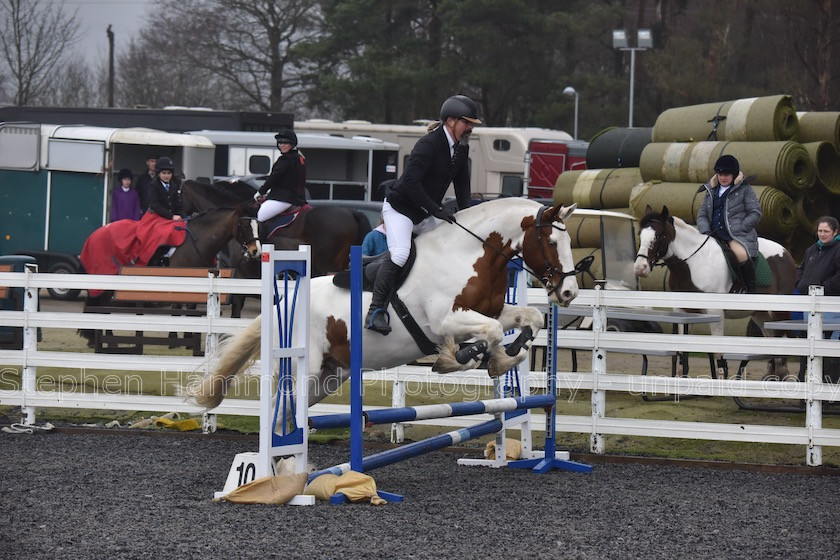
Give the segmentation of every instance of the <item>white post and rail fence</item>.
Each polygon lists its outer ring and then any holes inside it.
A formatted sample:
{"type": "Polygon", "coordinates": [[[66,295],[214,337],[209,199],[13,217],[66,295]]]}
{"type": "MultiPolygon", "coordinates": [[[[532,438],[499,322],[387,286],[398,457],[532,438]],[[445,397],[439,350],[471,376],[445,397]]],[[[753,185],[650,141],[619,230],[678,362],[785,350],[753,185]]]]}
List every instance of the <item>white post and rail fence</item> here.
{"type": "MultiPolygon", "coordinates": [[[[824,404],[840,402],[840,385],[823,381],[823,358],[840,358],[840,343],[823,338],[822,312],[840,312],[840,298],[821,295],[820,287],[807,296],[786,296],[583,290],[573,304],[592,316],[592,330],[568,330],[560,333],[558,347],[592,350],[591,372],[557,371],[557,389],[592,391],[590,415],[566,415],[560,405],[556,421],[557,431],[589,434],[592,453],[606,453],[605,435],[679,438],[758,443],[778,443],[803,446],[807,465],[821,466],[823,446],[840,446],[840,429],[823,428],[824,404]],[[807,325],[804,336],[787,338],[617,332],[606,330],[608,309],[627,308],[643,313],[645,308],[659,308],[801,311],[805,314],[807,325]],[[805,411],[803,426],[789,426],[657,420],[606,416],[606,401],[610,392],[646,394],[800,400],[805,411]],[[807,365],[804,382],[711,377],[709,370],[691,377],[610,373],[610,354],[619,353],[662,355],[663,349],[673,352],[728,354],[733,357],[748,355],[792,356],[793,370],[800,356],[807,365]]],[[[200,414],[205,411],[176,396],[145,395],[142,391],[122,390],[128,385],[90,377],[88,387],[45,382],[38,368],[61,368],[82,372],[153,372],[161,376],[161,387],[182,383],[183,374],[202,375],[213,363],[214,339],[243,329],[251,320],[220,317],[214,301],[218,294],[260,294],[260,280],[222,278],[181,278],[54,274],[37,273],[30,269],[25,272],[0,272],[0,286],[25,290],[23,310],[0,310],[0,326],[23,329],[22,349],[0,349],[0,406],[21,407],[24,423],[35,424],[37,411],[51,408],[130,411],[155,411],[200,414]],[[39,311],[39,291],[46,288],[105,289],[202,293],[208,296],[208,315],[201,317],[39,311]],[[88,328],[202,333],[211,340],[205,357],[155,354],[150,346],[144,355],[135,355],[43,350],[37,336],[37,329],[77,329],[88,328]]],[[[494,386],[485,371],[477,370],[445,375],[432,374],[427,367],[413,365],[378,371],[365,371],[365,382],[395,383],[393,407],[405,406],[405,384],[424,384],[430,391],[494,386]]],[[[227,398],[212,414],[260,416],[258,394],[250,398],[227,398]]],[[[489,420],[491,415],[418,420],[417,424],[461,427],[489,420]]],[[[309,410],[312,415],[349,412],[349,405],[317,404],[309,410]]],[[[531,387],[537,391],[545,389],[545,372],[531,371],[531,387]]],[[[545,304],[544,291],[528,289],[531,304],[545,304]]],[[[534,414],[534,429],[545,424],[534,414]]],[[[251,368],[250,375],[259,375],[259,363],[251,368]]],[[[204,425],[213,426],[211,414],[204,425]]],[[[544,334],[535,342],[545,344],[544,334]]]]}

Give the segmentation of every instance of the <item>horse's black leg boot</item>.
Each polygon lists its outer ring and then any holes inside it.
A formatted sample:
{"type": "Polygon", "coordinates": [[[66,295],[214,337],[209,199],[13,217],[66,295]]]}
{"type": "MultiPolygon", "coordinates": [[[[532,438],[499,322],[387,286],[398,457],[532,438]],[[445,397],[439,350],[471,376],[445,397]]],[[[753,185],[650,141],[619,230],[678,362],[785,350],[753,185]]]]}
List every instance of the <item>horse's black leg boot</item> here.
{"type": "Polygon", "coordinates": [[[380,267],[377,273],[373,288],[371,304],[365,322],[366,328],[376,331],[384,335],[390,334],[391,330],[389,323],[389,316],[387,312],[388,302],[398,274],[402,267],[398,266],[389,259],[386,259],[380,267]]]}
{"type": "Polygon", "coordinates": [[[756,281],[754,264],[751,258],[745,262],[740,264],[739,266],[744,285],[744,289],[746,293],[756,293],[756,281]]]}

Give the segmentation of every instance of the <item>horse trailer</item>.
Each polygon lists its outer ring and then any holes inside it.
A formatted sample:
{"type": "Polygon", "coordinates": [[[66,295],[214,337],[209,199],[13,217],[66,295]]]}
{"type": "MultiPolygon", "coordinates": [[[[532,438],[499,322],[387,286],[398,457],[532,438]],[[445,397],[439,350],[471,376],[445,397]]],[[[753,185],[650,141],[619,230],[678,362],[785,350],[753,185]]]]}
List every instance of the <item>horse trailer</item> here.
{"type": "MultiPolygon", "coordinates": [[[[307,186],[309,197],[314,199],[383,200],[383,195],[377,188],[381,182],[396,177],[399,145],[374,138],[361,138],[349,139],[320,134],[298,133],[298,149],[307,159],[307,186]]],[[[213,130],[200,130],[186,133],[209,138],[216,146],[214,177],[219,178],[253,175],[267,175],[273,163],[280,155],[273,133],[213,130]]]]}
{"type": "MultiPolygon", "coordinates": [[[[553,179],[546,177],[546,170],[554,170],[553,180],[564,170],[585,168],[585,154],[588,143],[576,140],[566,132],[544,128],[528,127],[524,128],[476,126],[471,133],[469,162],[471,173],[471,185],[474,192],[488,195],[527,196],[531,198],[550,196],[551,189],[530,189],[529,178],[535,187],[553,179]],[[535,168],[532,164],[532,144],[538,141],[544,142],[539,144],[539,157],[534,159],[535,168]],[[547,164],[549,158],[554,160],[547,164]]],[[[427,133],[427,124],[402,125],[375,124],[365,121],[353,121],[335,122],[326,120],[315,119],[295,122],[294,129],[299,132],[320,133],[349,138],[364,138],[373,137],[399,145],[398,174],[402,173],[411,151],[419,138],[427,133]]]]}
{"type": "MultiPolygon", "coordinates": [[[[172,134],[144,128],[123,129],[88,126],[6,122],[0,124],[0,195],[2,218],[0,229],[0,255],[18,254],[34,256],[41,271],[75,273],[81,270],[78,256],[87,237],[95,230],[108,222],[112,189],[120,169],[127,168],[143,172],[147,155],[168,156],[174,160],[177,173],[188,179],[210,180],[213,169],[214,146],[208,139],[195,135],[172,134]]],[[[79,291],[49,290],[52,296],[62,298],[74,298],[79,291]]]]}

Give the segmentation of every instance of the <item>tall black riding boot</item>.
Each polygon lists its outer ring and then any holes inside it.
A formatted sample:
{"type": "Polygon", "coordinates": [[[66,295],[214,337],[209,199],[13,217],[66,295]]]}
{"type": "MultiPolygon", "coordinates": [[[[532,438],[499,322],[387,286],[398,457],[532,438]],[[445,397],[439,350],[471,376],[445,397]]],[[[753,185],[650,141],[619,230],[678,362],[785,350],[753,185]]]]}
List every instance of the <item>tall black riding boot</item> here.
{"type": "Polygon", "coordinates": [[[389,334],[391,330],[389,323],[389,316],[387,310],[390,296],[395,284],[397,276],[402,267],[398,266],[389,259],[387,259],[382,264],[377,272],[372,294],[372,299],[370,307],[365,320],[365,327],[385,335],[389,334]]]}
{"type": "Polygon", "coordinates": [[[739,267],[744,286],[744,293],[756,293],[756,285],[755,268],[752,259],[748,259],[745,263],[740,263],[739,267]]]}

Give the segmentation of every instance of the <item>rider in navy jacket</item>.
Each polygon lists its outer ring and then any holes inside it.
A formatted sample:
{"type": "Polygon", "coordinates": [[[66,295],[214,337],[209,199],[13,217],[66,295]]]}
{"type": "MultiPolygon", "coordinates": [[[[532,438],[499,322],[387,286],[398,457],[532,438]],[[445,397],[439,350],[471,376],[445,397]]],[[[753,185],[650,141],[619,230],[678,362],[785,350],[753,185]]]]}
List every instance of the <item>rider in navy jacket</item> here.
{"type": "Polygon", "coordinates": [[[157,178],[148,185],[147,195],[150,211],[166,219],[181,219],[183,212],[181,208],[180,191],[180,180],[174,176],[174,161],[168,157],[160,157],[156,163],[156,172],[157,178]]]}
{"type": "Polygon", "coordinates": [[[456,95],[448,98],[441,106],[439,123],[432,125],[428,134],[418,140],[410,155],[403,175],[388,187],[382,211],[390,256],[380,267],[375,280],[371,304],[365,321],[366,327],[386,335],[391,331],[387,311],[388,303],[399,272],[409,258],[412,234],[420,234],[437,226],[437,219],[454,222],[456,218],[442,207],[442,200],[450,184],[454,184],[458,208],[468,207],[470,203],[470,182],[468,160],[468,139],[474,125],[481,124],[474,101],[463,95],[456,95]]]}

